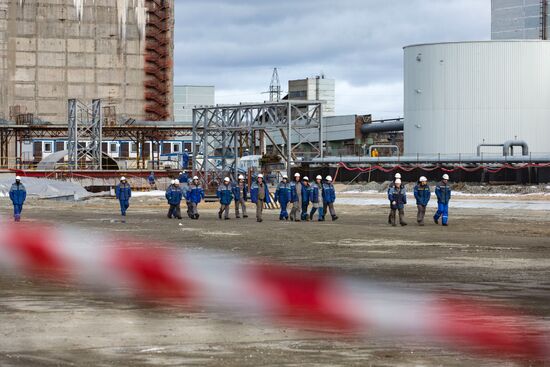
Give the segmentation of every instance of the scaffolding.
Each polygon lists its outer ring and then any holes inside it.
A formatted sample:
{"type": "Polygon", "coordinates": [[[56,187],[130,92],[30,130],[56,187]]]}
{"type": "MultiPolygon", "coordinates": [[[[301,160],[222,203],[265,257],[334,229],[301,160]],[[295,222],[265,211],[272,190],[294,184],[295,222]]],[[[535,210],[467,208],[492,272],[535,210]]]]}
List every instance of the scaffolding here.
{"type": "Polygon", "coordinates": [[[101,100],[95,98],[90,107],[75,99],[69,99],[68,104],[68,142],[67,142],[69,162],[69,167],[74,170],[83,169],[102,170],[102,131],[103,123],[101,105],[101,100]]]}
{"type": "Polygon", "coordinates": [[[244,104],[225,106],[201,107],[193,109],[193,132],[194,150],[193,155],[199,159],[193,159],[193,174],[200,172],[204,174],[205,183],[209,185],[214,182],[220,182],[226,175],[235,179],[238,175],[238,158],[243,155],[243,149],[247,148],[251,149],[250,154],[266,155],[266,144],[268,139],[271,146],[284,162],[288,176],[292,166],[296,161],[297,151],[306,144],[315,158],[322,158],[324,154],[324,139],[322,105],[320,101],[288,101],[270,102],[255,104],[244,104]]]}

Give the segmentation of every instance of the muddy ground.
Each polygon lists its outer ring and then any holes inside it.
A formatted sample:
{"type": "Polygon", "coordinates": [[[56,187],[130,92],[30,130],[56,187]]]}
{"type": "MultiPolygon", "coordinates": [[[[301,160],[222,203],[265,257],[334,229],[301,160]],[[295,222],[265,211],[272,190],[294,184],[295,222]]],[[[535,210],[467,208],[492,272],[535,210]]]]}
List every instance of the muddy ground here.
{"type": "MultiPolygon", "coordinates": [[[[544,328],[550,329],[550,217],[546,211],[520,210],[505,212],[500,209],[451,209],[450,226],[446,228],[429,223],[424,227],[415,226],[412,206],[407,209],[408,227],[388,227],[386,206],[337,206],[340,218],[337,222],[293,223],[278,221],[276,211],[266,211],[263,223],[257,224],[254,219],[219,221],[212,204],[202,205],[200,221],[166,219],[164,202],[157,198],[135,198],[129,211],[128,224],[117,223],[117,204],[113,199],[96,199],[83,202],[65,203],[31,199],[24,212],[24,220],[68,223],[103,233],[120,234],[163,242],[175,247],[215,249],[283,263],[331,269],[339,272],[391,283],[404,284],[413,289],[439,289],[498,300],[537,317],[544,328]]],[[[414,340],[396,342],[390,339],[363,339],[278,328],[253,321],[247,322],[228,320],[224,316],[202,312],[153,308],[149,306],[97,297],[88,293],[4,276],[0,278],[0,366],[314,366],[455,366],[470,365],[509,366],[518,362],[487,358],[480,359],[435,345],[426,345],[414,340]]],[[[0,200],[3,214],[9,214],[8,201],[0,200]]]]}

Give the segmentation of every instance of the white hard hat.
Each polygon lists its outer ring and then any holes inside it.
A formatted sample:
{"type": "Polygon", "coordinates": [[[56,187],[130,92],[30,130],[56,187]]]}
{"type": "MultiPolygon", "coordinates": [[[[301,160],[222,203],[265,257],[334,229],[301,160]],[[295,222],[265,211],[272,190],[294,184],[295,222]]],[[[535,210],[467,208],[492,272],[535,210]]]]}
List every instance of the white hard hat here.
{"type": "Polygon", "coordinates": [[[194,176],[193,179],[194,180],[199,180],[199,177],[198,176],[194,176]]]}
{"type": "Polygon", "coordinates": [[[126,179],[123,175],[120,179],[120,181],[125,181],[126,179]]]}
{"type": "Polygon", "coordinates": [[[183,175],[184,172],[182,172],[184,171],[180,172],[180,175],[183,175]]]}
{"type": "Polygon", "coordinates": [[[296,172],[294,175],[294,177],[300,177],[301,176],[300,173],[296,172]]]}
{"type": "Polygon", "coordinates": [[[329,174],[327,177],[326,175],[326,180],[331,182],[332,180],[332,178],[329,174]]]}
{"type": "Polygon", "coordinates": [[[443,177],[444,180],[449,180],[449,175],[448,174],[444,174],[443,177]]]}
{"type": "Polygon", "coordinates": [[[259,173],[257,177],[259,178],[263,178],[264,177],[263,174],[260,173],[260,175],[259,173]]]}
{"type": "Polygon", "coordinates": [[[316,180],[322,180],[322,176],[321,175],[317,175],[316,178],[316,180]]]}
{"type": "Polygon", "coordinates": [[[305,181],[309,181],[309,180],[308,176],[304,176],[303,179],[305,181]]]}
{"type": "Polygon", "coordinates": [[[224,180],[224,182],[229,182],[230,180],[230,178],[229,177],[225,177],[224,180]]]}
{"type": "Polygon", "coordinates": [[[179,179],[175,179],[174,182],[174,184],[179,185],[180,183],[179,179]]]}
{"type": "Polygon", "coordinates": [[[238,178],[238,179],[243,180],[244,180],[244,176],[243,175],[239,175],[238,178]]]}
{"type": "Polygon", "coordinates": [[[171,184],[174,185],[175,184],[175,180],[171,180],[171,184]]]}
{"type": "Polygon", "coordinates": [[[421,176],[419,180],[421,182],[427,182],[427,178],[425,176],[421,176]]]}
{"type": "Polygon", "coordinates": [[[395,184],[401,184],[401,179],[396,179],[395,182],[395,184]]]}
{"type": "Polygon", "coordinates": [[[288,179],[288,175],[285,174],[285,176],[284,174],[282,178],[284,179],[288,179]]]}
{"type": "Polygon", "coordinates": [[[16,176],[15,179],[16,180],[21,180],[21,177],[20,176],[16,176]]]}
{"type": "Polygon", "coordinates": [[[401,174],[400,173],[396,173],[394,177],[397,179],[401,179],[401,174]]]}

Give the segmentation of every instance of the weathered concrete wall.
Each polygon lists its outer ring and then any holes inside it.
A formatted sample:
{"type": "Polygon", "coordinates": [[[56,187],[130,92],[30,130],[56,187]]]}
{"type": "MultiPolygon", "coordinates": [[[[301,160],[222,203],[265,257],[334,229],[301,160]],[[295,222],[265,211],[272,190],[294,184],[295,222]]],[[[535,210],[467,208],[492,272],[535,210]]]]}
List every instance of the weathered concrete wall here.
{"type": "Polygon", "coordinates": [[[65,123],[67,119],[67,98],[77,98],[87,102],[94,98],[104,99],[104,105],[115,105],[117,114],[139,119],[146,118],[145,107],[144,82],[146,77],[144,71],[144,40],[140,40],[134,12],[128,11],[126,42],[121,40],[118,27],[116,1],[110,0],[86,1],[82,21],[78,19],[72,0],[26,0],[23,7],[19,7],[19,0],[0,0],[0,117],[9,119],[9,106],[18,105],[25,106],[28,113],[33,113],[40,119],[57,123],[65,123]]]}

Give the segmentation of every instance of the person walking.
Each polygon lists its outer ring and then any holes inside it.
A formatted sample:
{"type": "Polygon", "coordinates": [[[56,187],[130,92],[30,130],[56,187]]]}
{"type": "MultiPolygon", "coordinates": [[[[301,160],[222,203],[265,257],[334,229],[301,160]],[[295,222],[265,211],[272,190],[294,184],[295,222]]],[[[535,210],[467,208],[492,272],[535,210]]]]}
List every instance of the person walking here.
{"type": "Polygon", "coordinates": [[[150,190],[155,190],[157,189],[156,184],[156,180],[155,175],[153,171],[151,171],[149,176],[148,177],[148,181],[150,188],[150,190]]]}
{"type": "Polygon", "coordinates": [[[312,185],[310,195],[310,200],[312,203],[312,208],[310,214],[310,220],[314,221],[314,214],[318,211],[318,221],[324,221],[323,203],[322,180],[322,175],[317,175],[315,181],[312,185]]]}
{"type": "Polygon", "coordinates": [[[256,216],[257,222],[263,222],[262,216],[263,212],[263,208],[265,203],[269,204],[271,201],[269,194],[269,191],[267,185],[263,180],[264,178],[263,174],[258,174],[257,179],[258,180],[251,185],[251,201],[256,204],[256,216]]]}
{"type": "Polygon", "coordinates": [[[233,199],[233,190],[230,179],[229,177],[225,177],[223,183],[218,186],[217,192],[217,196],[220,202],[220,208],[218,214],[219,219],[222,219],[222,214],[224,214],[224,219],[229,221],[229,215],[230,205],[233,199]]]}
{"type": "Polygon", "coordinates": [[[288,181],[288,175],[283,175],[282,181],[279,183],[275,193],[275,202],[280,202],[280,213],[279,220],[288,220],[289,216],[287,209],[287,205],[291,200],[291,187],[288,181]]]}
{"type": "MultiPolygon", "coordinates": [[[[394,176],[394,178],[392,182],[391,180],[388,190],[388,192],[390,188],[394,187],[395,183],[395,180],[400,179],[400,181],[402,177],[400,173],[398,171],[394,176]]],[[[388,216],[388,224],[392,224],[391,219],[391,210],[388,216]]]]}
{"type": "Polygon", "coordinates": [[[417,208],[417,222],[419,226],[424,226],[424,219],[427,205],[430,199],[431,191],[430,193],[430,188],[427,183],[427,177],[421,176],[418,182],[414,188],[414,195],[416,200],[417,208]]]}
{"type": "Polygon", "coordinates": [[[451,197],[451,188],[448,182],[449,178],[448,174],[443,174],[442,181],[437,184],[435,189],[435,193],[437,197],[438,205],[437,211],[434,216],[434,222],[439,225],[439,218],[442,217],[442,225],[447,227],[448,223],[448,210],[449,204],[451,197]]]}
{"type": "Polygon", "coordinates": [[[129,207],[129,203],[131,196],[131,186],[123,175],[120,179],[120,183],[116,186],[115,191],[116,197],[119,201],[122,219],[121,220],[122,224],[126,222],[126,212],[129,207]]]}
{"type": "Polygon", "coordinates": [[[235,212],[236,218],[240,218],[239,206],[242,208],[243,218],[248,218],[246,207],[246,203],[248,192],[248,187],[245,181],[245,177],[243,175],[239,175],[237,184],[233,186],[233,192],[235,204],[235,212]]]}
{"type": "Polygon", "coordinates": [[[309,205],[311,193],[312,188],[309,182],[309,178],[305,175],[302,182],[301,195],[302,202],[301,215],[301,220],[304,221],[309,221],[308,207],[309,205]]]}
{"type": "Polygon", "coordinates": [[[294,180],[290,183],[291,193],[291,198],[292,206],[290,214],[290,220],[299,222],[301,220],[302,198],[302,184],[300,178],[301,177],[300,173],[294,173],[294,180]]]}
{"type": "Polygon", "coordinates": [[[170,205],[167,217],[170,219],[173,218],[182,219],[181,214],[181,202],[184,196],[184,193],[180,185],[179,179],[171,180],[171,184],[168,188],[165,195],[169,205],[170,205]]]}
{"type": "Polygon", "coordinates": [[[334,207],[334,203],[336,199],[335,189],[333,183],[333,178],[330,175],[326,176],[326,181],[323,185],[322,196],[323,194],[323,219],[327,212],[327,206],[331,215],[332,221],[336,221],[338,218],[335,211],[334,207]]]}
{"type": "Polygon", "coordinates": [[[23,205],[26,199],[27,194],[26,189],[24,185],[21,181],[21,177],[16,175],[15,181],[11,186],[9,193],[9,196],[12,202],[14,210],[14,222],[20,222],[20,220],[23,208],[23,205]]]}
{"type": "Polygon", "coordinates": [[[390,202],[390,213],[391,225],[396,227],[396,213],[398,210],[399,216],[399,221],[401,226],[406,226],[407,224],[404,219],[404,207],[407,202],[406,199],[406,189],[402,186],[401,179],[396,179],[394,182],[394,186],[388,189],[388,198],[390,202]]]}
{"type": "Polygon", "coordinates": [[[187,171],[181,171],[178,177],[179,182],[180,180],[180,185],[184,184],[188,184],[188,176],[186,172],[187,171]]]}
{"type": "Polygon", "coordinates": [[[204,191],[200,185],[198,176],[194,176],[192,181],[189,187],[186,198],[189,204],[188,214],[191,219],[197,220],[200,216],[198,212],[198,205],[204,197],[204,191]]]}

